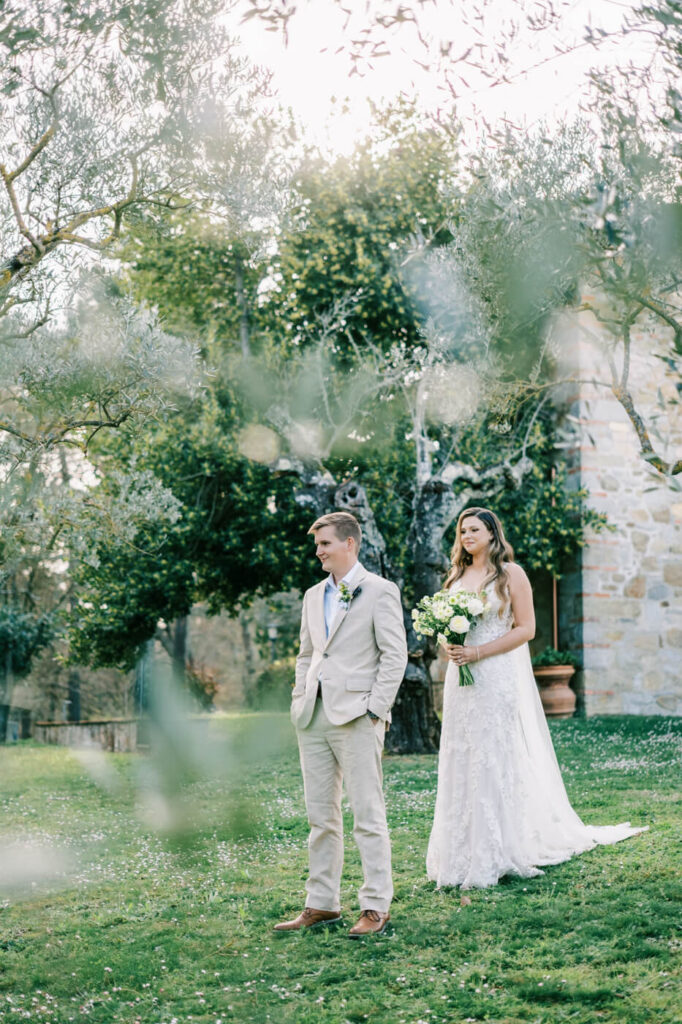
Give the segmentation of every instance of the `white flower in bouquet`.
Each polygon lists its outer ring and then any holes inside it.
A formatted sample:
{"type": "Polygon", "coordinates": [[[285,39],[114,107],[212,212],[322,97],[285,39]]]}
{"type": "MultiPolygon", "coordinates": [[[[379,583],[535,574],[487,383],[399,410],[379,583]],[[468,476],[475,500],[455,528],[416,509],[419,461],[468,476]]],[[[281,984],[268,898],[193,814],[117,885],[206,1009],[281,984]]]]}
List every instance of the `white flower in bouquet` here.
{"type": "Polygon", "coordinates": [[[443,622],[449,621],[452,613],[452,609],[448,603],[444,602],[439,602],[433,606],[433,612],[437,619],[443,622]]]}
{"type": "MultiPolygon", "coordinates": [[[[442,591],[432,596],[424,596],[412,613],[415,632],[421,637],[436,637],[439,644],[462,644],[476,618],[487,611],[489,607],[484,594],[480,596],[476,593],[457,590],[448,592],[442,591]]],[[[473,685],[474,679],[468,663],[459,667],[459,685],[473,685]]]]}

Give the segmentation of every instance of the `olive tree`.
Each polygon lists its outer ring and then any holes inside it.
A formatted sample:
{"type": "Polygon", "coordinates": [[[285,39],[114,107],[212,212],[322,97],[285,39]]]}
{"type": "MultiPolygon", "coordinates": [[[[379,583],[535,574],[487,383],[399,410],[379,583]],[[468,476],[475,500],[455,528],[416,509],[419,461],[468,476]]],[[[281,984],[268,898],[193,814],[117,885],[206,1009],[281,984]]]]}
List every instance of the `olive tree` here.
{"type": "Polygon", "coordinates": [[[87,556],[107,529],[124,538],[144,520],[171,522],[175,503],[169,491],[149,473],[131,465],[110,495],[97,485],[101,479],[89,458],[93,443],[104,433],[166,415],[169,407],[192,397],[200,382],[196,346],[168,333],[153,314],[137,308],[109,282],[119,238],[128,220],[172,209],[179,216],[199,207],[239,231],[253,216],[270,212],[279,171],[271,164],[271,127],[259,113],[268,82],[240,56],[222,21],[229,4],[212,0],[160,2],[156,0],[33,0],[30,4],[9,0],[0,6],[0,502],[0,579],[7,624],[18,623],[15,649],[28,652],[26,637],[46,642],[43,608],[64,606],[68,563],[87,556]],[[32,616],[41,628],[29,629],[23,616],[32,616]]]}

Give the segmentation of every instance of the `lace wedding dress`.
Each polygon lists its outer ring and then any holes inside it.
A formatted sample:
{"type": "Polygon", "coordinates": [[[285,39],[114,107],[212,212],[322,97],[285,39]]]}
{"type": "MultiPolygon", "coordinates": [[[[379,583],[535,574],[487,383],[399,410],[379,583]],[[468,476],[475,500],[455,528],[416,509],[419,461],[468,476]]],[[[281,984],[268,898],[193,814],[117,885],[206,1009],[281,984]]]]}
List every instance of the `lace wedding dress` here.
{"type": "MultiPolygon", "coordinates": [[[[471,664],[474,686],[459,686],[457,667],[450,661],[446,674],[435,816],[427,853],[427,875],[440,886],[489,887],[507,873],[528,878],[543,874],[538,866],[560,863],[599,844],[612,844],[646,830],[625,824],[597,827],[584,825],[569,803],[533,676],[528,644],[518,649],[471,664]]],[[[512,626],[511,610],[499,615],[500,601],[492,587],[488,591],[490,610],[471,627],[467,644],[480,645],[505,634],[512,626]]]]}

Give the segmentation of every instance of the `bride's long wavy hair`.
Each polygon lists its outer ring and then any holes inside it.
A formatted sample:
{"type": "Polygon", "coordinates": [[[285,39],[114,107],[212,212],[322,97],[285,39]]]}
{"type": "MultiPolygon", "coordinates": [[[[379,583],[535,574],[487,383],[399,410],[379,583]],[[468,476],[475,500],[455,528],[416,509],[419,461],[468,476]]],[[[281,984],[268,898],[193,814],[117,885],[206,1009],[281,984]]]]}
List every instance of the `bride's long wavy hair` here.
{"type": "Polygon", "coordinates": [[[461,534],[462,524],[467,518],[476,517],[485,525],[492,535],[489,551],[489,571],[484,580],[481,588],[494,582],[496,592],[501,601],[500,615],[509,602],[508,576],[503,563],[515,561],[513,549],[506,539],[501,522],[493,512],[486,508],[472,507],[464,510],[458,518],[455,540],[451,552],[451,568],[442,587],[447,588],[463,575],[466,568],[472,564],[473,559],[463,546],[461,534]]]}

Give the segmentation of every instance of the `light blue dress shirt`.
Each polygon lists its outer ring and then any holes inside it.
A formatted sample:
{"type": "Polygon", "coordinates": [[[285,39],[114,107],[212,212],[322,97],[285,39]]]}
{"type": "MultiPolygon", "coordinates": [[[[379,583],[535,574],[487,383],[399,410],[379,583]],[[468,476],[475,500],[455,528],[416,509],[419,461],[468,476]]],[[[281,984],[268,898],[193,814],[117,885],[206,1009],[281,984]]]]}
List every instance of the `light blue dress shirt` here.
{"type": "MultiPolygon", "coordinates": [[[[344,608],[344,604],[340,600],[339,587],[335,584],[332,573],[330,573],[326,584],[324,595],[324,614],[326,635],[328,636],[331,628],[332,623],[337,613],[344,608]]],[[[361,567],[358,561],[355,564],[341,580],[352,590],[352,581],[361,567]]]]}

